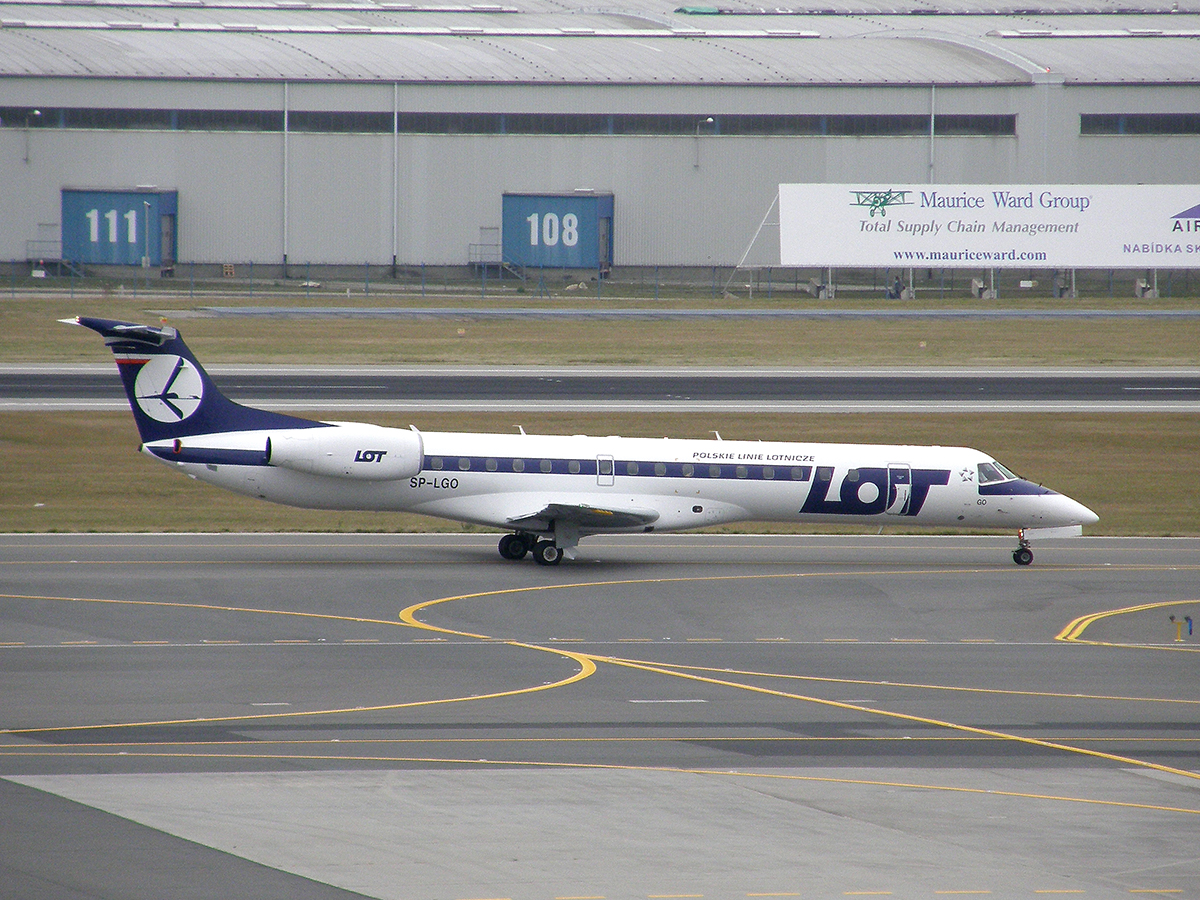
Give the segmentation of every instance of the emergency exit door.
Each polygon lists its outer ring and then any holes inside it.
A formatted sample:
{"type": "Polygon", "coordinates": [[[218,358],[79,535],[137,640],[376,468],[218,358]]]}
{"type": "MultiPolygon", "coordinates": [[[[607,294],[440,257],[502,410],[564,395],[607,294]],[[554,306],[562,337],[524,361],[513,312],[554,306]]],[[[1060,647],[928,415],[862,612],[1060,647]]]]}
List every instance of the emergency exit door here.
{"type": "Polygon", "coordinates": [[[613,457],[608,455],[599,455],[597,458],[597,482],[598,486],[613,486],[614,482],[615,463],[613,457]]]}

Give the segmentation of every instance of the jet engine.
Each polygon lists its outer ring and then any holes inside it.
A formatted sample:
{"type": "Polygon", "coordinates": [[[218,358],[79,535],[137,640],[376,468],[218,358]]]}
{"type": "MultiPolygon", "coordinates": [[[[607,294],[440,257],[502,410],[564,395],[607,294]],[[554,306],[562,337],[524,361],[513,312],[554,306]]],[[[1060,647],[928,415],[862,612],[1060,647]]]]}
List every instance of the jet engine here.
{"type": "Polygon", "coordinates": [[[377,481],[408,478],[420,472],[423,464],[423,440],[419,431],[390,428],[361,423],[330,423],[326,426],[283,431],[272,434],[267,440],[266,453],[268,464],[315,475],[377,481]]]}

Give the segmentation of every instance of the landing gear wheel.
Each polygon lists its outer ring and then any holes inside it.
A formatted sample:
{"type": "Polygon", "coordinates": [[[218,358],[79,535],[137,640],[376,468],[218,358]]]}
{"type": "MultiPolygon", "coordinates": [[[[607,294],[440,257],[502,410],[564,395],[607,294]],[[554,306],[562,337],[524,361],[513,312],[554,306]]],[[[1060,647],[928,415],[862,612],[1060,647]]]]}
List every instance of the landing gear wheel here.
{"type": "Polygon", "coordinates": [[[524,558],[530,548],[530,542],[523,536],[519,534],[507,534],[500,539],[498,547],[501,556],[506,559],[516,561],[524,558]]]}
{"type": "Polygon", "coordinates": [[[563,551],[555,543],[545,540],[537,542],[533,549],[534,560],[539,564],[549,566],[556,565],[561,562],[563,555],[563,551]]]}
{"type": "Polygon", "coordinates": [[[1030,547],[1030,543],[1026,538],[1024,528],[1018,530],[1018,548],[1013,551],[1013,559],[1016,564],[1020,566],[1027,566],[1031,564],[1033,560],[1033,553],[1030,547]]]}

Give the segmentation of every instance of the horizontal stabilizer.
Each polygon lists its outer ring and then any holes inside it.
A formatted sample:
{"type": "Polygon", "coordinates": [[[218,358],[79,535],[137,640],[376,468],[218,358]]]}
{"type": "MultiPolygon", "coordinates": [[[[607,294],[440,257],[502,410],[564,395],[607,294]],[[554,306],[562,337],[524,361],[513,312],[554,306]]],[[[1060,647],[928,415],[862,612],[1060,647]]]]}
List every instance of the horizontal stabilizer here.
{"type": "Polygon", "coordinates": [[[154,326],[85,317],[73,317],[57,320],[61,323],[77,325],[90,328],[106,338],[120,338],[160,346],[176,338],[179,334],[175,328],[168,326],[154,326]]]}

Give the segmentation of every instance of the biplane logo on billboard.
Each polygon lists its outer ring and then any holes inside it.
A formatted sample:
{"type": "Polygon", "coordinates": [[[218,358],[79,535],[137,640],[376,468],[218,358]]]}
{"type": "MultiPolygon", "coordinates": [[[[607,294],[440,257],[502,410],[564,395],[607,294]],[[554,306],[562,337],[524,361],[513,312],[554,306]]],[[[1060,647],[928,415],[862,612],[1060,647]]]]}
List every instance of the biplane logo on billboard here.
{"type": "Polygon", "coordinates": [[[1033,266],[1049,268],[1200,267],[1200,185],[987,185],[861,184],[780,184],[780,261],[783,266],[1001,268],[1008,266],[1033,266]]]}

